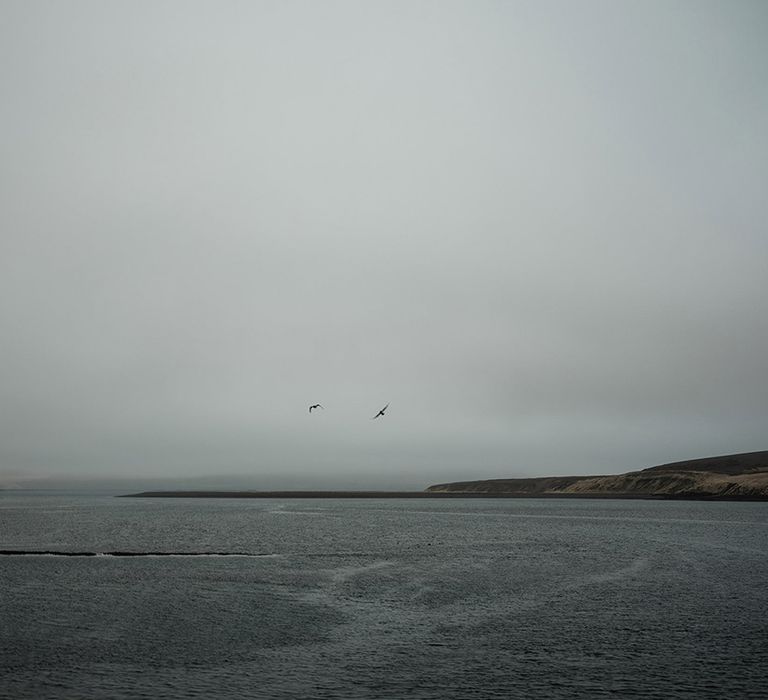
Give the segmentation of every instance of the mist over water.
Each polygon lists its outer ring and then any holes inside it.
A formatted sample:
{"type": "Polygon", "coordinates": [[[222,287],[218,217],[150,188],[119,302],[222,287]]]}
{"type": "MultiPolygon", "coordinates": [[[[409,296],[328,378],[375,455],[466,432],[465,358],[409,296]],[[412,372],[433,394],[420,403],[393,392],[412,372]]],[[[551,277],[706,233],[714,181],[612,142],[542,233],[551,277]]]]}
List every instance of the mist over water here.
{"type": "Polygon", "coordinates": [[[11,494],[0,494],[0,550],[9,551],[176,553],[240,552],[270,556],[0,556],[0,696],[12,698],[287,698],[581,698],[612,697],[683,698],[762,697],[768,668],[764,652],[768,639],[764,586],[768,570],[768,515],[763,504],[584,500],[335,501],[118,499],[100,496],[11,494]]]}

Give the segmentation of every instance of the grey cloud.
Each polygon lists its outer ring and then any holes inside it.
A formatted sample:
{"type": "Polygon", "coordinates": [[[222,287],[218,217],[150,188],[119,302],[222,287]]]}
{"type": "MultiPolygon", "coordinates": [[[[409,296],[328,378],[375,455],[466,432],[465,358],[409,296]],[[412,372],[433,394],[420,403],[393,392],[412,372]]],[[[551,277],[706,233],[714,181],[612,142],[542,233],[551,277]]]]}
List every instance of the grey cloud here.
{"type": "Polygon", "coordinates": [[[366,3],[4,3],[0,25],[0,318],[4,335],[0,353],[0,473],[189,476],[226,473],[291,484],[419,485],[433,481],[524,474],[620,471],[674,459],[762,448],[768,409],[768,285],[766,91],[765,7],[760,3],[366,3]],[[310,421],[305,406],[317,400],[329,407],[310,421]],[[369,419],[387,400],[393,405],[384,422],[369,419]]]}

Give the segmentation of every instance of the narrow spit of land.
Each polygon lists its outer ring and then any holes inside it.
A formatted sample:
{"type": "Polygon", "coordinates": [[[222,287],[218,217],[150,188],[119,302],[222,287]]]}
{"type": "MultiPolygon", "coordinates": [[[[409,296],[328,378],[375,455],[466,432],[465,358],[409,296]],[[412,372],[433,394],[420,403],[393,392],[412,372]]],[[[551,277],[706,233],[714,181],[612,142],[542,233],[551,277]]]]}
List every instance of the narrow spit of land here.
{"type": "MultiPolygon", "coordinates": [[[[300,491],[151,491],[124,495],[119,497],[164,498],[214,498],[309,499],[432,499],[470,498],[491,498],[562,497],[561,494],[538,494],[486,492],[445,492],[423,491],[300,491]]],[[[584,497],[579,494],[564,497],[584,497]]]]}
{"type": "Polygon", "coordinates": [[[605,492],[599,493],[540,492],[533,493],[519,492],[463,492],[459,491],[445,492],[426,491],[422,492],[370,491],[272,491],[268,492],[248,491],[155,491],[117,496],[125,498],[188,498],[253,499],[543,499],[612,499],[655,500],[768,501],[767,496],[704,494],[658,494],[605,492]]]}

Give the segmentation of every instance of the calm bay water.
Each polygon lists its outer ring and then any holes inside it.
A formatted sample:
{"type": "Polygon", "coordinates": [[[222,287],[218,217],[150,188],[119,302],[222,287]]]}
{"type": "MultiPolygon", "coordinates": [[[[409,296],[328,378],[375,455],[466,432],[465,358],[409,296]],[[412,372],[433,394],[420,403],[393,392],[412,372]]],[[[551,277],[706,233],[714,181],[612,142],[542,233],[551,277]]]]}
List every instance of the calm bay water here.
{"type": "Polygon", "coordinates": [[[311,500],[119,499],[109,496],[0,492],[0,550],[47,550],[65,552],[235,552],[251,556],[180,556],[120,557],[0,556],[0,698],[577,698],[622,697],[665,698],[766,698],[768,685],[768,504],[582,500],[311,500]]]}

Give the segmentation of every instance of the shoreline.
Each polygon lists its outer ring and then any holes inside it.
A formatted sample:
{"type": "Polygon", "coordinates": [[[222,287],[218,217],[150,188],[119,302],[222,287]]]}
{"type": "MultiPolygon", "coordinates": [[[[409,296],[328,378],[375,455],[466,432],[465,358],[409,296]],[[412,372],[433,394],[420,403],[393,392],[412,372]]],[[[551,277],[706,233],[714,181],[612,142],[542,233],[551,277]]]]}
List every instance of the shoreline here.
{"type": "Polygon", "coordinates": [[[663,494],[615,493],[538,493],[512,492],[408,491],[232,491],[149,491],[131,494],[120,494],[117,498],[212,498],[241,499],[479,499],[572,499],[657,500],[742,501],[763,502],[768,501],[768,497],[707,494],[663,494]]]}

